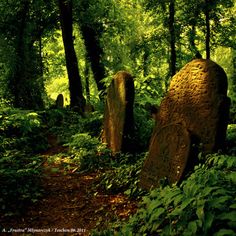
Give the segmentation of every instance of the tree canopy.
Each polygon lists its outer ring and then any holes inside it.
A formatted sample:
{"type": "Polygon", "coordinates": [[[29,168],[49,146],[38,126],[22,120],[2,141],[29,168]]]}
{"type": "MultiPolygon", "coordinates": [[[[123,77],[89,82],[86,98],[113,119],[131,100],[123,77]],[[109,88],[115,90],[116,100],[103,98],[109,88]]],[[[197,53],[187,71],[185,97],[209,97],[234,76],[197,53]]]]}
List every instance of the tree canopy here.
{"type": "MultiPolygon", "coordinates": [[[[109,77],[119,70],[127,70],[136,76],[136,86],[138,92],[140,87],[150,85],[153,91],[145,94],[146,100],[150,100],[155,92],[157,101],[166,89],[169,80],[182,66],[195,57],[211,58],[226,65],[230,82],[230,94],[234,97],[233,86],[235,43],[235,3],[231,0],[224,1],[218,0],[213,2],[208,0],[196,1],[163,0],[158,2],[142,0],[136,1],[93,0],[65,1],[65,5],[70,3],[71,13],[71,37],[76,55],[77,61],[66,60],[67,56],[64,52],[64,46],[66,51],[66,45],[61,44],[64,28],[61,19],[61,1],[25,0],[10,1],[5,0],[1,2],[0,36],[1,70],[1,95],[17,107],[38,109],[48,104],[52,95],[47,92],[55,79],[63,80],[63,88],[72,106],[81,106],[79,99],[74,101],[73,96],[97,99],[98,93],[103,94],[109,77]],[[71,78],[70,74],[75,74],[74,69],[78,68],[76,80],[79,87],[72,93],[71,78]],[[223,62],[219,53],[219,47],[223,50],[229,50],[223,62]],[[73,73],[67,69],[74,65],[73,73]],[[66,67],[69,75],[67,80],[66,67]]],[[[70,24],[66,22],[66,29],[70,24]]]]}

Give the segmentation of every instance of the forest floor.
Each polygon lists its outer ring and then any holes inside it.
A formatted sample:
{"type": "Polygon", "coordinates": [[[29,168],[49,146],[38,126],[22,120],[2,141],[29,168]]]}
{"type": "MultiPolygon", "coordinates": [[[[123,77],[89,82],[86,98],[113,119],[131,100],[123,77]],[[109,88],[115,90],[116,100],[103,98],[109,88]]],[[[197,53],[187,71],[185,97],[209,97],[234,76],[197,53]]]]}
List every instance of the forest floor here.
{"type": "Polygon", "coordinates": [[[51,156],[59,153],[66,152],[65,147],[58,146],[54,146],[41,155],[44,160],[43,166],[44,174],[42,178],[42,183],[44,191],[41,199],[36,203],[28,207],[23,214],[17,217],[12,217],[0,223],[2,227],[11,231],[12,229],[17,232],[11,235],[30,235],[37,232],[37,235],[45,235],[45,233],[50,232],[50,235],[89,235],[93,229],[101,230],[109,226],[109,222],[119,220],[126,219],[136,211],[138,202],[132,201],[122,194],[110,195],[105,193],[95,187],[99,177],[99,172],[87,173],[80,173],[76,172],[77,168],[67,171],[64,168],[62,164],[58,164],[48,161],[51,156]]]}

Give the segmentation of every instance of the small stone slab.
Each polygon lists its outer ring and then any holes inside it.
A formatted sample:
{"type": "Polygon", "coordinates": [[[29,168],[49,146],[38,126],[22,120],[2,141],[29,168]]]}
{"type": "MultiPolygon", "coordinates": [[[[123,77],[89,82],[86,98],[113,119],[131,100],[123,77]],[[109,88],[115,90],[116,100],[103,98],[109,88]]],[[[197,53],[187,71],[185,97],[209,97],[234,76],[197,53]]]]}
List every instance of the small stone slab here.
{"type": "Polygon", "coordinates": [[[142,169],[140,183],[141,187],[148,190],[152,187],[159,187],[161,179],[167,178],[168,183],[174,183],[179,181],[182,177],[186,167],[190,151],[190,146],[191,144],[189,132],[187,130],[182,124],[170,124],[157,131],[153,134],[149,150],[149,154],[146,160],[142,169]]]}
{"type": "Polygon", "coordinates": [[[102,139],[103,142],[106,143],[113,153],[121,152],[131,152],[133,147],[132,146],[132,140],[134,128],[133,108],[134,98],[134,83],[133,78],[130,73],[123,71],[119,71],[114,77],[108,89],[106,101],[105,105],[104,120],[102,139]]]}
{"type": "Polygon", "coordinates": [[[56,106],[58,109],[62,109],[64,106],[64,99],[63,94],[59,94],[57,97],[56,102],[56,106]]]}

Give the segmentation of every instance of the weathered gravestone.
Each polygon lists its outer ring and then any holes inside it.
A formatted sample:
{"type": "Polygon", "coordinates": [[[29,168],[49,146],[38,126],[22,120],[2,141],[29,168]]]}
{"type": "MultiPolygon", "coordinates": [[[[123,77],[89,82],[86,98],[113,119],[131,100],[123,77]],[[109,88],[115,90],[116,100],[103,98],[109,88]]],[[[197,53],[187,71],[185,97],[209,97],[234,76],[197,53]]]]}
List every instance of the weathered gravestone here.
{"type": "Polygon", "coordinates": [[[57,97],[56,102],[56,108],[60,109],[64,107],[64,99],[63,94],[59,94],[57,97]]]}
{"type": "Polygon", "coordinates": [[[107,144],[113,153],[121,152],[128,152],[132,151],[132,139],[134,127],[133,109],[134,97],[134,84],[133,77],[128,73],[124,71],[119,71],[114,77],[108,90],[105,107],[104,122],[102,138],[102,141],[107,144]]]}
{"type": "Polygon", "coordinates": [[[225,141],[229,111],[230,100],[227,96],[227,77],[223,69],[219,65],[209,60],[197,59],[192,61],[185,66],[173,77],[167,94],[161,103],[157,118],[156,126],[151,139],[149,150],[149,154],[144,164],[141,174],[141,186],[148,189],[152,186],[157,187],[161,179],[166,177],[170,183],[178,182],[191,164],[195,161],[190,148],[191,144],[201,144],[203,153],[209,153],[214,151],[223,147],[225,141]]]}

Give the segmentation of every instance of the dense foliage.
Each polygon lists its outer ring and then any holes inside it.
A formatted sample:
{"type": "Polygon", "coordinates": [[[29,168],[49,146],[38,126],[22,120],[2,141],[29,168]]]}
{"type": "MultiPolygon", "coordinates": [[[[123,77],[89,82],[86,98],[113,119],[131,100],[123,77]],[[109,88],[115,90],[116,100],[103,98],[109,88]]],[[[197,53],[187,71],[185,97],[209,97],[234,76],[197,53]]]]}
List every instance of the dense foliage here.
{"type": "Polygon", "coordinates": [[[235,189],[236,178],[235,173],[236,161],[235,156],[219,155],[209,155],[205,164],[197,166],[193,174],[179,186],[169,186],[151,191],[149,195],[143,198],[143,200],[138,211],[121,230],[124,234],[128,232],[133,232],[133,234],[153,234],[157,233],[160,235],[233,235],[235,231],[235,189]]]}
{"type": "MultiPolygon", "coordinates": [[[[94,232],[93,235],[173,235],[234,235],[236,229],[235,224],[236,211],[235,198],[236,174],[235,176],[236,161],[236,157],[219,154],[208,155],[206,161],[202,164],[198,165],[190,176],[179,185],[167,186],[163,186],[157,189],[150,191],[142,200],[137,213],[130,217],[129,221],[125,223],[120,223],[120,225],[116,223],[113,230],[106,230],[102,232],[94,232]]],[[[126,174],[124,170],[119,172],[123,175],[123,179],[127,180],[125,176],[130,177],[130,173],[126,174]]],[[[111,183],[118,179],[116,173],[111,183]]],[[[120,180],[125,186],[124,181],[120,180]]],[[[109,185],[108,187],[113,187],[109,185]]]]}
{"type": "Polygon", "coordinates": [[[25,111],[9,108],[0,110],[0,137],[1,141],[0,154],[0,184],[1,182],[0,195],[1,211],[6,215],[10,216],[18,213],[24,211],[29,202],[35,202],[41,195],[40,181],[42,173],[41,171],[42,159],[37,154],[48,146],[47,142],[42,134],[42,129],[43,129],[40,117],[37,113],[30,111],[25,111]]]}
{"type": "MultiPolygon", "coordinates": [[[[173,66],[178,71],[181,67],[198,54],[206,58],[206,47],[210,54],[212,59],[224,66],[229,78],[229,93],[235,101],[235,89],[233,77],[235,77],[235,3],[231,0],[224,1],[218,0],[213,3],[209,1],[195,1],[163,0],[159,2],[142,0],[116,1],[112,0],[64,1],[66,5],[72,7],[73,21],[67,24],[66,29],[72,31],[70,42],[73,40],[75,52],[74,59],[78,61],[77,65],[79,75],[77,85],[81,79],[84,98],[94,101],[99,97],[98,91],[104,91],[105,87],[102,80],[112,75],[119,70],[127,70],[136,76],[137,99],[142,103],[150,102],[159,103],[160,98],[166,90],[173,66]]],[[[14,2],[3,0],[1,4],[0,28],[2,33],[0,37],[0,53],[1,57],[0,64],[0,80],[1,86],[0,93],[16,106],[29,109],[40,109],[50,101],[49,96],[56,100],[57,93],[63,93],[69,102],[71,98],[70,80],[67,79],[66,71],[72,66],[68,61],[66,64],[65,52],[67,45],[62,40],[62,33],[60,11],[60,6],[56,0],[50,2],[42,0],[33,1],[29,0],[24,1],[20,0],[14,2]],[[55,81],[61,85],[55,87],[55,81]]]]}
{"type": "Polygon", "coordinates": [[[57,172],[62,170],[66,173],[96,173],[98,180],[94,188],[107,194],[123,193],[131,199],[139,200],[143,197],[138,211],[125,223],[118,222],[114,227],[106,231],[93,233],[104,235],[235,235],[235,213],[236,129],[234,124],[236,120],[236,18],[236,2],[232,0],[162,0],[158,1],[150,0],[61,0],[57,1],[35,0],[0,0],[0,171],[0,205],[1,217],[10,217],[21,213],[31,204],[38,201],[43,194],[42,180],[45,173],[45,164],[55,165],[51,171],[57,172]],[[178,185],[160,187],[149,192],[142,191],[139,187],[139,175],[147,152],[151,134],[155,123],[151,116],[152,107],[157,107],[166,93],[171,76],[190,60],[201,57],[210,58],[223,67],[228,77],[228,95],[231,99],[230,122],[227,137],[227,147],[224,153],[213,154],[201,159],[200,163],[186,179],[178,185]],[[106,90],[113,76],[119,70],[127,70],[134,76],[135,94],[134,110],[135,128],[134,142],[136,146],[135,153],[117,153],[114,157],[108,148],[101,141],[104,101],[106,90]],[[65,107],[55,110],[57,94],[63,94],[65,107]],[[54,148],[60,148],[61,152],[55,154],[43,155],[54,148]],[[86,106],[92,105],[91,111],[86,111],[86,106]]]}

